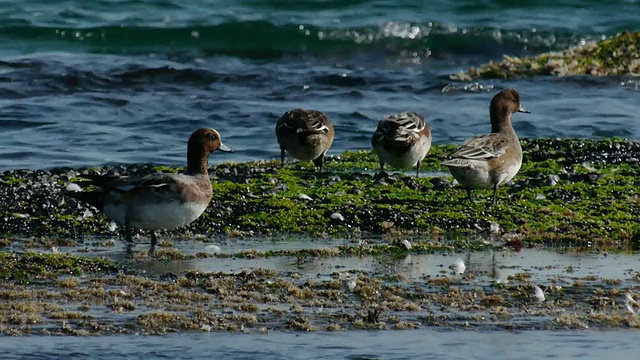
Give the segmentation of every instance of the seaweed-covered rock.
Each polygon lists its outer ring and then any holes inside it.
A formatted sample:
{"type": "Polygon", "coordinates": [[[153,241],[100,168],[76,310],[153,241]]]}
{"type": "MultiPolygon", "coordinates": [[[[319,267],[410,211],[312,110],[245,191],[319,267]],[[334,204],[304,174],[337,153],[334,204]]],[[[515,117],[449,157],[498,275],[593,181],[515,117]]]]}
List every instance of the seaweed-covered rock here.
{"type": "Polygon", "coordinates": [[[501,62],[491,62],[451,76],[452,80],[461,80],[466,81],[477,78],[496,78],[500,79],[536,76],[574,76],[578,75],[601,76],[615,76],[619,75],[640,76],[640,32],[624,32],[614,37],[598,42],[591,42],[568,49],[564,51],[544,53],[533,57],[518,58],[505,55],[501,62]]]}
{"type": "MultiPolygon", "coordinates": [[[[496,224],[504,236],[519,235],[531,241],[591,241],[629,245],[640,237],[637,165],[640,143],[617,139],[593,140],[523,140],[524,162],[520,172],[511,184],[499,188],[499,205],[489,206],[490,191],[478,192],[479,200],[471,204],[464,193],[439,164],[453,146],[434,146],[422,165],[423,173],[419,178],[408,173],[375,174],[378,159],[369,151],[349,152],[327,159],[326,172],[318,175],[307,163],[293,163],[281,169],[276,162],[256,162],[223,164],[212,170],[213,200],[206,212],[189,226],[162,232],[161,236],[189,234],[245,236],[291,233],[318,236],[402,236],[406,234],[422,234],[449,238],[490,233],[491,224],[496,224]]],[[[91,206],[63,196],[64,191],[73,181],[84,187],[78,177],[87,172],[128,174],[155,171],[182,171],[178,169],[145,165],[131,165],[84,169],[18,170],[5,172],[0,177],[0,233],[10,236],[46,237],[71,240],[81,244],[95,240],[95,236],[116,236],[118,228],[91,206]]]]}

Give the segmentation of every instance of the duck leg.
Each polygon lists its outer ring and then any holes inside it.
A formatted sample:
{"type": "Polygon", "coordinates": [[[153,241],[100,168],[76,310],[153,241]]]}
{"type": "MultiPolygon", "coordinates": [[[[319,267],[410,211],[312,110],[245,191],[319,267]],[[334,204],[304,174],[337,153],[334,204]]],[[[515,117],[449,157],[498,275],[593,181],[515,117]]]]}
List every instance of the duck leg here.
{"type": "Polygon", "coordinates": [[[133,243],[131,227],[130,228],[128,218],[125,222],[125,234],[126,248],[126,252],[130,257],[133,253],[133,243]]]}
{"type": "Polygon", "coordinates": [[[126,216],[125,219],[124,229],[125,233],[126,249],[127,254],[132,255],[133,253],[133,244],[134,246],[132,235],[132,230],[130,225],[130,221],[128,216],[126,216]]]}
{"type": "Polygon", "coordinates": [[[416,167],[416,177],[419,177],[420,165],[420,161],[418,161],[416,167]]]}
{"type": "Polygon", "coordinates": [[[156,245],[158,241],[157,238],[157,237],[154,231],[151,231],[151,245],[148,251],[148,256],[152,256],[155,250],[156,245]]]}
{"type": "Polygon", "coordinates": [[[496,183],[494,186],[493,200],[493,204],[496,204],[497,196],[497,192],[498,186],[496,183]]]}
{"type": "Polygon", "coordinates": [[[470,202],[474,202],[473,196],[472,194],[472,190],[469,188],[466,189],[468,197],[468,198],[470,202]]]}
{"type": "Polygon", "coordinates": [[[319,168],[319,171],[321,174],[324,163],[324,159],[325,153],[322,153],[319,157],[314,160],[313,161],[315,166],[319,168]]]}
{"type": "Polygon", "coordinates": [[[125,222],[125,241],[130,244],[133,242],[132,235],[131,227],[130,226],[130,222],[128,218],[129,217],[126,217],[125,222]]]}
{"type": "Polygon", "coordinates": [[[284,167],[285,160],[286,154],[284,148],[281,148],[281,167],[284,167]]]}

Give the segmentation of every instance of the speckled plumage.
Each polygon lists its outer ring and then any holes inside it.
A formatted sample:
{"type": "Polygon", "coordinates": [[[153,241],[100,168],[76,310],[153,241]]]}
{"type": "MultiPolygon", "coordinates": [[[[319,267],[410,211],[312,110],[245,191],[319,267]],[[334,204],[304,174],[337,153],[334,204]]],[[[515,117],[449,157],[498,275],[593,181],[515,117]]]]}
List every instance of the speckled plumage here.
{"type": "Polygon", "coordinates": [[[294,158],[304,161],[312,160],[319,171],[322,171],[325,155],[331,146],[334,138],[334,130],[333,125],[326,115],[320,111],[299,109],[294,109],[282,115],[277,121],[275,130],[277,138],[281,151],[281,166],[284,166],[285,157],[287,152],[291,154],[294,158]]]}
{"type": "Polygon", "coordinates": [[[378,122],[378,126],[371,139],[373,149],[378,156],[380,164],[380,171],[383,172],[385,163],[397,168],[403,168],[416,166],[416,176],[419,176],[420,163],[426,156],[431,146],[431,132],[429,127],[422,116],[414,112],[404,112],[387,116],[378,122]]]}

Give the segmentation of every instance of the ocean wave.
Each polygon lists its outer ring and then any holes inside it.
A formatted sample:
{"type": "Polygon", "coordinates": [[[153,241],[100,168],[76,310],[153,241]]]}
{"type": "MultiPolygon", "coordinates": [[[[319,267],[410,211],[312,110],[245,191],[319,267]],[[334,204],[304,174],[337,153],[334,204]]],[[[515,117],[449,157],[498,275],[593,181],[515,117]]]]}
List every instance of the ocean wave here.
{"type": "Polygon", "coordinates": [[[508,30],[491,28],[462,28],[434,23],[419,24],[390,21],[380,26],[368,26],[348,28],[287,24],[282,25],[264,21],[233,21],[217,25],[182,27],[151,27],[117,26],[82,28],[59,27],[11,26],[0,27],[0,42],[20,40],[20,47],[27,48],[31,45],[53,51],[64,49],[73,51],[74,47],[79,47],[84,51],[121,54],[172,54],[188,52],[206,56],[225,55],[240,57],[270,59],[284,56],[309,55],[315,56],[338,55],[367,52],[376,54],[413,57],[444,56],[449,53],[493,56],[506,50],[511,54],[526,51],[547,51],[577,43],[582,39],[579,34],[570,32],[540,31],[533,29],[508,30]]]}

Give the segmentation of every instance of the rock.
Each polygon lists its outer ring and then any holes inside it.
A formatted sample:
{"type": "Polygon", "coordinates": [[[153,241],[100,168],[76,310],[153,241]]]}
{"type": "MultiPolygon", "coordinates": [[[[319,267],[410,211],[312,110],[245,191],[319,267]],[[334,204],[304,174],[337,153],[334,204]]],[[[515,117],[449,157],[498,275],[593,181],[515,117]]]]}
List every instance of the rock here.
{"type": "Polygon", "coordinates": [[[344,221],[344,216],[337,212],[335,212],[330,215],[330,217],[333,221],[334,220],[344,221]]]}
{"type": "Polygon", "coordinates": [[[68,183],[65,189],[67,191],[73,192],[77,192],[82,191],[82,189],[78,184],[74,183],[68,183]]]}

